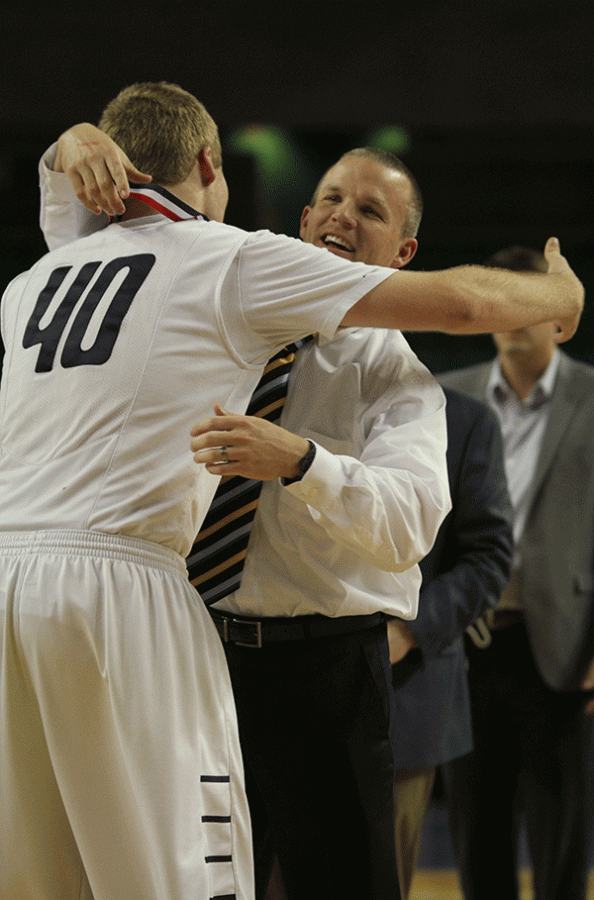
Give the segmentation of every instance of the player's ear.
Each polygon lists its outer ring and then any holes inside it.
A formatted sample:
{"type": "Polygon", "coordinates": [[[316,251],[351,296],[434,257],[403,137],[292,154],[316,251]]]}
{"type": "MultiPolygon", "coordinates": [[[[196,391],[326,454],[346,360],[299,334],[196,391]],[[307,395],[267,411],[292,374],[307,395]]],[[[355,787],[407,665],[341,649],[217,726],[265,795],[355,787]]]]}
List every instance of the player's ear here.
{"type": "Polygon", "coordinates": [[[213,164],[212,157],[212,149],[208,146],[204,146],[199,152],[197,160],[200,172],[203,187],[208,187],[216,179],[216,170],[213,164]]]}

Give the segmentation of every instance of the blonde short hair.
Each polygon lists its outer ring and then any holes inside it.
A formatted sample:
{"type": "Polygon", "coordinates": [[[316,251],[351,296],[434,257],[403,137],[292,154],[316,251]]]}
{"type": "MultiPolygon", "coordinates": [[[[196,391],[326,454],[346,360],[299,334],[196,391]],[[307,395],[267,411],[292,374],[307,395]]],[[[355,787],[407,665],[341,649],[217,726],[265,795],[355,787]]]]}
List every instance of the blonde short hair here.
{"type": "Polygon", "coordinates": [[[203,105],[194,96],[175,84],[162,81],[133,84],[123,89],[105,108],[99,126],[123,149],[135,166],[153,177],[154,184],[171,185],[184,181],[189,174],[200,151],[206,147],[211,147],[213,166],[222,166],[222,154],[217,126],[203,105]]]}

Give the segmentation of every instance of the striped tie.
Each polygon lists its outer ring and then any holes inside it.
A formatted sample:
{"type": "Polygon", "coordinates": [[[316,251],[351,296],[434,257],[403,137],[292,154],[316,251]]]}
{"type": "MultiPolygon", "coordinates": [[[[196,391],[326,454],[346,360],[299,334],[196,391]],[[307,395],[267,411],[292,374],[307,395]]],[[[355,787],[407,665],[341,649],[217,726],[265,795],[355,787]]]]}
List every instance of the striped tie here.
{"type": "MultiPolygon", "coordinates": [[[[222,478],[192,549],[186,560],[190,580],[199,592],[206,605],[211,605],[239,588],[248,543],[263,481],[246,479],[236,475],[222,478]]],[[[269,361],[249,403],[246,414],[265,418],[273,422],[279,420],[287,394],[289,375],[296,351],[311,340],[310,336],[286,347],[269,361]]]]}

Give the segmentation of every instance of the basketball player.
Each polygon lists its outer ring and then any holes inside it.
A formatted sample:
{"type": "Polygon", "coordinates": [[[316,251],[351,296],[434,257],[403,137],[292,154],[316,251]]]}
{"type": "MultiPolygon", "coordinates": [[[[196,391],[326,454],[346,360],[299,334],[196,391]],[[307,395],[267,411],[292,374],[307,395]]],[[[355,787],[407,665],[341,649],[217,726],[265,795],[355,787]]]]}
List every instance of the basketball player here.
{"type": "Polygon", "coordinates": [[[49,254],[11,283],[2,300],[2,336],[6,347],[1,398],[0,614],[2,622],[0,768],[2,781],[0,894],[21,900],[73,896],[106,900],[203,897],[252,895],[249,833],[233,705],[223,655],[212,625],[187,581],[183,560],[216,487],[217,478],[194,465],[187,441],[188,428],[219,399],[227,408],[244,409],[266,360],[290,340],[315,331],[330,338],[342,323],[458,331],[500,330],[559,316],[562,340],[574,332],[583,302],[581,286],[553,244],[547,251],[554,275],[540,278],[540,309],[534,280],[504,279],[470,268],[439,274],[395,275],[392,270],[350,263],[308,245],[266,233],[251,235],[221,224],[227,199],[216,126],[201,104],[181,89],[161,83],[126,88],[107,108],[101,123],[155,183],[168,186],[132,196],[120,223],[49,254]]]}

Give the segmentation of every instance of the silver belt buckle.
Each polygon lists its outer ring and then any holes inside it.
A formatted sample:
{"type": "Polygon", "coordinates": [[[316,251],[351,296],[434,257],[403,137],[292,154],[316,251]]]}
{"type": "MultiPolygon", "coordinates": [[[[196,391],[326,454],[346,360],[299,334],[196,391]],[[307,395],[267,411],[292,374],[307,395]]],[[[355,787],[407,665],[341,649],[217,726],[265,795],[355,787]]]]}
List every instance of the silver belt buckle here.
{"type": "Polygon", "coordinates": [[[230,628],[226,628],[226,635],[225,639],[230,641],[238,646],[260,649],[262,646],[262,624],[260,620],[253,622],[244,619],[234,618],[230,620],[230,625],[236,624],[241,626],[243,631],[246,627],[253,630],[253,640],[237,640],[232,637],[230,632],[230,628]]]}

